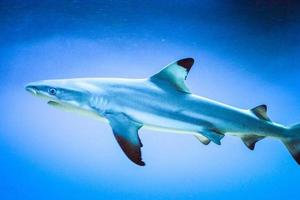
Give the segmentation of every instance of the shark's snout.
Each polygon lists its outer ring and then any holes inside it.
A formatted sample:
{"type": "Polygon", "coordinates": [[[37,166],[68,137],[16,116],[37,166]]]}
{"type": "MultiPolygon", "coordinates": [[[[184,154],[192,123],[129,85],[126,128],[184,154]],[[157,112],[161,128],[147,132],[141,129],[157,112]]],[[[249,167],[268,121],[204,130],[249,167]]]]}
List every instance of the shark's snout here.
{"type": "Polygon", "coordinates": [[[36,86],[32,85],[28,84],[30,85],[25,86],[26,91],[27,91],[35,95],[38,93],[38,88],[36,86]]]}

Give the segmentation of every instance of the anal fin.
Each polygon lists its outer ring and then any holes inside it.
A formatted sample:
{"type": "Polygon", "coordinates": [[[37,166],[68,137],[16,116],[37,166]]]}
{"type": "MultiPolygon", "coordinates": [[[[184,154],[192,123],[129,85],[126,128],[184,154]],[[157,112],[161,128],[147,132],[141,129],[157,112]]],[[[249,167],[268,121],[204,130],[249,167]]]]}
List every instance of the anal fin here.
{"type": "Polygon", "coordinates": [[[242,137],[241,138],[243,142],[250,150],[254,150],[256,142],[257,142],[263,139],[264,138],[266,137],[263,136],[250,135],[242,137]]]}

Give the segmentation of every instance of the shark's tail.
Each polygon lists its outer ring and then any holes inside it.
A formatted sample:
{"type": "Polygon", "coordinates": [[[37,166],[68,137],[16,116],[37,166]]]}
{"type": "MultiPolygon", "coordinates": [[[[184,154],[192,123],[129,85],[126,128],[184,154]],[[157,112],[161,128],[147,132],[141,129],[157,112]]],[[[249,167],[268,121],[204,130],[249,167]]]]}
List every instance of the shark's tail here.
{"type": "Polygon", "coordinates": [[[296,124],[288,128],[288,132],[289,138],[285,139],[282,140],[282,141],[297,163],[300,165],[300,124],[296,124]]]}

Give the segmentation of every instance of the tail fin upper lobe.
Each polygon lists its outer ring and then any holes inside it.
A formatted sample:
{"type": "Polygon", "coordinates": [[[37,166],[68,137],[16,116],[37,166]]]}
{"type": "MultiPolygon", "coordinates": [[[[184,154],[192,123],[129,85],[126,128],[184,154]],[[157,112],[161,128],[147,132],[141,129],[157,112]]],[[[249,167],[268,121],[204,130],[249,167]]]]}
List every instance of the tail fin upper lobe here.
{"type": "Polygon", "coordinates": [[[300,124],[296,124],[298,125],[291,126],[288,130],[289,134],[290,137],[288,139],[282,140],[286,147],[289,151],[297,163],[300,165],[300,124]]]}

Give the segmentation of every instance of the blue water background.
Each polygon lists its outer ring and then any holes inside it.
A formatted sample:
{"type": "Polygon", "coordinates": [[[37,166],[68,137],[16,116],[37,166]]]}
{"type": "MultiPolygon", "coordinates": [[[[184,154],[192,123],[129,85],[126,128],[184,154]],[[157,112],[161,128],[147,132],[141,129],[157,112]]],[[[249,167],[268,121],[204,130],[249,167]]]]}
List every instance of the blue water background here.
{"type": "Polygon", "coordinates": [[[108,125],[79,115],[51,108],[43,101],[28,94],[23,88],[26,83],[37,80],[82,77],[113,77],[136,78],[149,77],[171,61],[192,56],[196,61],[187,80],[187,84],[194,93],[241,108],[249,109],[263,103],[268,105],[268,114],[272,120],[285,125],[289,125],[300,121],[300,69],[299,65],[300,49],[300,29],[299,2],[295,0],[249,1],[226,0],[222,1],[194,0],[139,1],[135,0],[87,1],[8,1],[0,0],[0,190],[0,199],[274,199],[299,199],[300,168],[291,157],[281,142],[274,139],[261,140],[254,151],[248,150],[239,138],[225,136],[220,147],[214,144],[204,146],[192,136],[146,131],[141,131],[140,136],[143,143],[143,156],[147,167],[139,167],[131,163],[123,154],[117,144],[108,125]]]}

